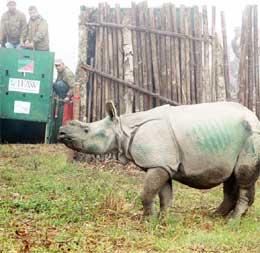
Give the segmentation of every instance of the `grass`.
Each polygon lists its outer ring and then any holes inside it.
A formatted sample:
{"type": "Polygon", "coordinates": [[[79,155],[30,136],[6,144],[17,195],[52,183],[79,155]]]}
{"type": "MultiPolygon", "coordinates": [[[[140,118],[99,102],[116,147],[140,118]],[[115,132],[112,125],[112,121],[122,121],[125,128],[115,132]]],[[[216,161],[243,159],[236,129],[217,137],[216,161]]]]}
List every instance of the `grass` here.
{"type": "Polygon", "coordinates": [[[171,252],[260,252],[260,195],[259,182],[256,193],[256,201],[243,219],[241,224],[228,224],[224,218],[212,218],[210,214],[222,199],[222,193],[221,186],[208,191],[196,190],[174,182],[175,194],[174,207],[160,220],[154,218],[148,221],[142,219],[142,208],[139,197],[139,192],[141,191],[144,174],[132,166],[124,167],[115,162],[91,163],[67,163],[66,149],[59,145],[1,145],[0,152],[0,252],[91,252],[95,253],[112,252],[120,253],[171,252]]]}

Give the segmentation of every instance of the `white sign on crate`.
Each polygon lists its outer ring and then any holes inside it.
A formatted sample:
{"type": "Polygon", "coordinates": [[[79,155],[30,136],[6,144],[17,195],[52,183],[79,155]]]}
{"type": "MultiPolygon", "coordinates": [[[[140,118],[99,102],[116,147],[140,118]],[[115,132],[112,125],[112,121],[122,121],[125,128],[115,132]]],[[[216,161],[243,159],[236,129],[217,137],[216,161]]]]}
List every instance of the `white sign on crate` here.
{"type": "Polygon", "coordinates": [[[40,81],[36,80],[30,80],[14,78],[10,78],[9,81],[9,85],[8,89],[9,91],[13,91],[25,93],[30,93],[39,94],[40,90],[40,81]]]}
{"type": "Polygon", "coordinates": [[[31,104],[30,102],[20,101],[15,101],[14,104],[14,113],[25,114],[30,114],[30,108],[31,104]]]}

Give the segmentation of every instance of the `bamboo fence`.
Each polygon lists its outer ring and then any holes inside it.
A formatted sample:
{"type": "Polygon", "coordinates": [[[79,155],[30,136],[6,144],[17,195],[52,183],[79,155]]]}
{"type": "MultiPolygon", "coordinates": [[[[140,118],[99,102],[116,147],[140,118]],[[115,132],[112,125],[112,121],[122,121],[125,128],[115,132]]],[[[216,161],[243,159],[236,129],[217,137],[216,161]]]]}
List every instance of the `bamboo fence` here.
{"type": "Polygon", "coordinates": [[[240,53],[239,72],[238,76],[239,92],[239,102],[246,106],[250,109],[256,111],[256,115],[260,118],[260,105],[259,82],[259,61],[258,26],[258,14],[256,5],[252,5],[246,7],[243,13],[242,22],[242,26],[240,44],[240,53]]]}
{"type": "Polygon", "coordinates": [[[211,13],[211,24],[209,25],[209,14],[206,6],[201,7],[187,7],[183,5],[177,7],[173,4],[165,4],[160,8],[148,8],[146,1],[138,4],[133,3],[130,9],[124,9],[117,5],[112,9],[107,3],[99,4],[98,8],[81,8],[80,23],[80,57],[78,69],[88,72],[87,78],[80,79],[85,108],[82,118],[86,117],[88,121],[94,121],[103,118],[105,114],[105,101],[113,100],[120,114],[146,110],[162,104],[168,103],[172,105],[185,104],[191,104],[230,99],[228,60],[226,41],[225,17],[222,13],[222,27],[223,41],[219,40],[216,34],[216,9],[212,6],[211,13]]]}

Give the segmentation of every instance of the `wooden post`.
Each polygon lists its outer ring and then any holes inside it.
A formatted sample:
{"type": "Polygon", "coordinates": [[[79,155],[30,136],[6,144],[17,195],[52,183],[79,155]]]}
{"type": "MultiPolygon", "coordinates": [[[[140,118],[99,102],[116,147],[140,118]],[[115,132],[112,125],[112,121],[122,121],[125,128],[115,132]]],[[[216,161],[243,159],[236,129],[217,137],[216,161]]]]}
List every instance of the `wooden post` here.
{"type": "MultiPolygon", "coordinates": [[[[195,74],[195,65],[194,52],[195,48],[194,46],[194,42],[191,38],[189,41],[190,53],[190,89],[191,103],[194,104],[196,103],[196,91],[195,74]]],[[[189,34],[191,37],[194,36],[194,32],[193,21],[194,20],[193,15],[193,8],[189,8],[189,18],[188,22],[189,34]]]]}
{"type": "MultiPolygon", "coordinates": [[[[88,105],[87,118],[87,122],[92,122],[93,112],[93,96],[94,98],[93,91],[93,85],[94,75],[92,72],[89,74],[88,89],[88,105]]],[[[91,64],[90,64],[93,69],[94,67],[94,60],[95,59],[91,58],[91,64]]]]}
{"type": "MultiPolygon", "coordinates": [[[[184,38],[183,42],[185,46],[185,84],[187,104],[191,104],[191,96],[190,81],[191,83],[190,70],[191,65],[190,58],[190,42],[188,38],[184,38]]],[[[188,8],[184,8],[184,32],[187,36],[189,33],[189,25],[188,21],[189,17],[189,13],[190,13],[188,8]]]]}
{"type": "MultiPolygon", "coordinates": [[[[196,101],[197,103],[201,103],[202,101],[202,90],[201,73],[201,55],[200,51],[201,47],[201,42],[199,41],[194,41],[194,45],[195,49],[194,53],[195,67],[195,83],[196,97],[196,101]]],[[[200,32],[200,23],[199,10],[197,6],[195,6],[194,9],[194,35],[195,37],[199,37],[201,35],[200,32]]]]}
{"type": "Polygon", "coordinates": [[[216,8],[214,7],[212,7],[212,22],[211,29],[212,27],[211,34],[213,36],[212,40],[211,51],[211,82],[211,93],[212,101],[216,101],[216,99],[218,96],[217,76],[217,67],[216,42],[216,8]]]}
{"type": "MultiPolygon", "coordinates": [[[[159,35],[159,50],[160,68],[161,81],[160,84],[160,95],[167,97],[167,73],[166,54],[166,37],[163,35],[159,35]]],[[[165,31],[166,29],[165,14],[165,10],[162,6],[160,9],[159,23],[160,22],[161,29],[165,31]]]]}
{"type": "MultiPolygon", "coordinates": [[[[174,39],[174,57],[176,82],[177,97],[177,101],[180,103],[181,103],[182,97],[181,82],[180,71],[180,64],[179,49],[179,45],[180,41],[176,36],[174,39]]],[[[173,32],[177,32],[178,31],[177,22],[177,18],[176,9],[174,5],[173,5],[171,10],[172,12],[172,18],[173,32]]]]}
{"type": "MultiPolygon", "coordinates": [[[[123,43],[124,45],[123,38],[123,34],[122,29],[116,29],[118,42],[117,44],[118,46],[118,76],[120,79],[124,79],[124,70],[123,51],[123,43]]],[[[125,112],[125,106],[124,101],[125,87],[123,87],[119,86],[119,97],[118,101],[119,109],[120,114],[126,113],[125,112]]],[[[116,22],[117,24],[121,24],[122,23],[122,19],[121,14],[120,5],[116,4],[116,22]]]]}
{"type": "MultiPolygon", "coordinates": [[[[186,69],[185,62],[185,41],[180,39],[179,41],[180,45],[179,47],[180,51],[180,72],[181,90],[181,102],[182,104],[186,104],[187,103],[187,99],[186,97],[187,93],[186,86],[186,74],[185,67],[186,69]]],[[[185,9],[184,5],[181,5],[180,8],[180,12],[179,27],[179,31],[180,33],[184,33],[184,9],[185,9]]]]}
{"type": "MultiPolygon", "coordinates": [[[[146,32],[142,32],[140,33],[141,37],[141,60],[142,70],[143,82],[143,86],[142,86],[144,89],[149,90],[148,86],[148,82],[147,63],[148,65],[147,58],[147,53],[146,32]]],[[[145,26],[146,13],[147,7],[147,2],[141,2],[138,7],[139,7],[139,21],[141,26],[145,26]]],[[[149,96],[144,96],[143,100],[144,102],[144,110],[147,110],[149,107],[149,96]]]]}
{"type": "Polygon", "coordinates": [[[240,52],[239,73],[238,79],[239,83],[239,102],[246,106],[248,106],[248,55],[248,28],[248,16],[249,6],[247,6],[244,11],[243,13],[242,22],[242,26],[240,44],[240,52]]]}
{"type": "Polygon", "coordinates": [[[223,43],[224,57],[224,70],[225,84],[226,94],[226,98],[229,102],[231,100],[230,87],[229,67],[229,61],[228,54],[227,43],[226,26],[225,17],[224,12],[221,12],[222,30],[223,43]]]}
{"type": "MultiPolygon", "coordinates": [[[[140,30],[137,34],[137,54],[138,72],[138,87],[143,88],[143,82],[144,84],[143,76],[143,72],[142,53],[142,49],[141,38],[142,36],[140,30]]],[[[138,103],[136,110],[137,111],[143,111],[145,107],[144,106],[144,96],[137,94],[136,98],[138,103]]],[[[140,25],[140,6],[137,6],[136,10],[135,8],[136,14],[136,24],[137,26],[140,25]]]]}
{"type": "Polygon", "coordinates": [[[211,91],[210,82],[209,83],[210,79],[209,54],[209,44],[208,39],[209,35],[208,28],[208,22],[207,7],[205,6],[203,6],[203,15],[202,13],[203,19],[203,27],[204,45],[204,66],[203,70],[204,74],[204,82],[205,88],[204,86],[205,94],[205,101],[208,102],[212,101],[211,91]]]}
{"type": "Polygon", "coordinates": [[[252,35],[253,30],[252,21],[252,6],[250,6],[248,16],[248,46],[249,44],[248,51],[248,108],[251,110],[253,110],[253,90],[255,85],[254,84],[254,80],[253,75],[254,69],[253,65],[254,59],[253,51],[254,47],[252,38],[253,34],[252,35]]]}
{"type": "Polygon", "coordinates": [[[255,84],[256,102],[256,114],[259,120],[260,118],[260,93],[259,87],[260,83],[259,82],[259,54],[258,39],[258,8],[259,7],[255,6],[253,8],[253,23],[254,41],[254,65],[255,69],[254,74],[255,84]]]}
{"type": "MultiPolygon", "coordinates": [[[[170,36],[166,36],[165,40],[166,48],[165,46],[166,56],[166,72],[167,80],[165,86],[166,90],[167,98],[172,99],[173,99],[172,94],[172,69],[174,69],[174,67],[171,63],[171,58],[172,54],[171,49],[171,42],[172,40],[170,36]]],[[[165,27],[166,31],[170,31],[171,29],[171,4],[166,4],[163,6],[165,18],[165,27]]]]}
{"type": "MultiPolygon", "coordinates": [[[[148,90],[152,92],[153,92],[153,82],[152,63],[152,49],[151,34],[150,32],[146,32],[146,52],[147,70],[147,78],[148,84],[147,82],[148,90]]],[[[150,18],[149,17],[149,9],[147,5],[146,4],[145,15],[145,27],[148,28],[149,28],[150,24],[149,23],[150,18]]],[[[148,102],[148,109],[150,109],[154,107],[153,101],[153,97],[149,97],[148,102]]]]}
{"type": "MultiPolygon", "coordinates": [[[[133,57],[132,53],[133,51],[132,38],[132,33],[130,29],[124,28],[123,31],[123,38],[124,44],[123,44],[124,64],[124,80],[128,81],[132,83],[134,82],[133,65],[133,57]]],[[[124,101],[125,107],[124,105],[125,110],[126,111],[122,112],[127,114],[132,113],[133,103],[133,90],[124,87],[125,92],[124,95],[124,101]]],[[[123,24],[129,24],[131,20],[130,19],[130,15],[124,15],[123,20],[123,24]]]]}
{"type": "MultiPolygon", "coordinates": [[[[160,79],[159,77],[160,73],[159,72],[158,59],[158,55],[157,40],[156,35],[152,33],[151,35],[150,33],[151,39],[151,43],[152,59],[152,64],[154,80],[154,92],[158,94],[159,94],[160,83],[160,79]]],[[[155,20],[154,9],[150,8],[149,11],[149,23],[152,29],[155,29],[156,27],[155,20]]],[[[159,101],[157,98],[155,101],[155,105],[157,106],[159,105],[159,101]]]]}

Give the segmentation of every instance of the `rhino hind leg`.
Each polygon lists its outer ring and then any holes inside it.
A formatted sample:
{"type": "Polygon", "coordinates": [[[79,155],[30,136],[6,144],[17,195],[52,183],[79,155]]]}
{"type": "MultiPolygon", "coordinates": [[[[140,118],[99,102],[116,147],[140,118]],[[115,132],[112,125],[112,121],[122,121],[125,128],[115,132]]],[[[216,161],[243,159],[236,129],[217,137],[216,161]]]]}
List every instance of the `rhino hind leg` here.
{"type": "Polygon", "coordinates": [[[169,188],[165,186],[167,182],[169,179],[169,175],[166,170],[165,170],[161,168],[152,168],[154,169],[149,169],[146,174],[143,190],[141,196],[144,212],[143,211],[144,216],[149,216],[154,214],[153,204],[155,196],[162,190],[163,194],[164,195],[168,195],[169,189],[166,188],[169,188]]]}
{"type": "Polygon", "coordinates": [[[259,176],[260,167],[259,164],[259,155],[258,153],[260,150],[258,146],[258,139],[256,138],[250,137],[246,143],[244,148],[241,152],[234,172],[237,184],[239,188],[238,193],[238,199],[234,210],[232,214],[231,213],[231,218],[238,219],[247,212],[249,206],[253,205],[255,194],[255,184],[259,176]]]}
{"type": "Polygon", "coordinates": [[[162,212],[171,207],[172,207],[173,198],[172,185],[172,181],[170,178],[161,189],[159,193],[160,205],[160,212],[162,212]]]}
{"type": "Polygon", "coordinates": [[[236,184],[236,180],[234,175],[232,175],[225,183],[224,181],[223,188],[224,197],[223,201],[217,209],[215,213],[218,215],[225,216],[226,216],[235,208],[236,202],[238,198],[238,185],[236,184]]]}

